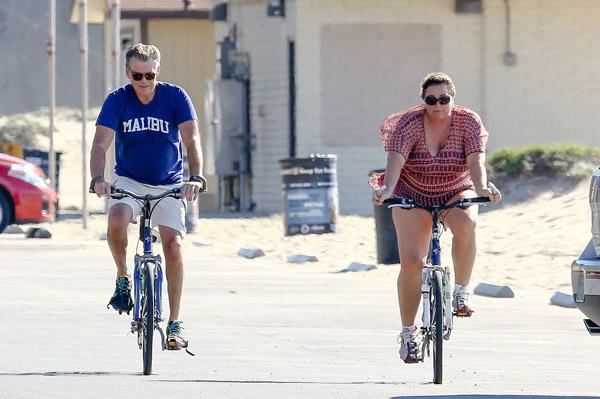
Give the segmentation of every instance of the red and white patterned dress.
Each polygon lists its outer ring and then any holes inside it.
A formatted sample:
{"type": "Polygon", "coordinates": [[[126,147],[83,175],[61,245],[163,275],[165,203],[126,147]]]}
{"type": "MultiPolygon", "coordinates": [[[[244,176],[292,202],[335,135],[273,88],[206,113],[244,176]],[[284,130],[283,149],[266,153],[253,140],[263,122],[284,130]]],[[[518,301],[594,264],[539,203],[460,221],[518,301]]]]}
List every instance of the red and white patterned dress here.
{"type": "MultiPolygon", "coordinates": [[[[386,151],[392,151],[402,154],[406,161],[393,194],[396,197],[410,198],[427,205],[444,204],[455,195],[465,190],[474,188],[465,158],[472,153],[484,152],[488,137],[488,133],[485,129],[478,114],[464,107],[456,105],[451,109],[451,124],[447,141],[439,150],[437,156],[432,156],[426,148],[424,127],[425,105],[420,105],[404,111],[390,115],[382,123],[380,129],[382,142],[386,151]]],[[[383,173],[371,180],[371,185],[383,184],[383,173]]]]}

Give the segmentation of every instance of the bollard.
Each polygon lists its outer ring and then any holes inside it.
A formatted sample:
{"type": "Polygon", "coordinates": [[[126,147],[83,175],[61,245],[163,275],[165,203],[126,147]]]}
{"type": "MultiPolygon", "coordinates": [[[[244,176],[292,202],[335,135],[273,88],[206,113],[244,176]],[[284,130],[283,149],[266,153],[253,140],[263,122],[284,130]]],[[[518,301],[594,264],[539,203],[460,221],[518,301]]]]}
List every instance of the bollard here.
{"type": "Polygon", "coordinates": [[[197,201],[187,201],[187,208],[185,216],[185,226],[187,233],[192,233],[196,231],[199,210],[197,201]]]}
{"type": "MultiPolygon", "coordinates": [[[[392,210],[385,205],[374,205],[374,214],[376,234],[377,263],[384,264],[395,264],[399,263],[399,253],[396,232],[392,216],[392,210]]],[[[384,169],[377,169],[369,172],[369,177],[374,173],[380,173],[384,171],[384,169]]]]}

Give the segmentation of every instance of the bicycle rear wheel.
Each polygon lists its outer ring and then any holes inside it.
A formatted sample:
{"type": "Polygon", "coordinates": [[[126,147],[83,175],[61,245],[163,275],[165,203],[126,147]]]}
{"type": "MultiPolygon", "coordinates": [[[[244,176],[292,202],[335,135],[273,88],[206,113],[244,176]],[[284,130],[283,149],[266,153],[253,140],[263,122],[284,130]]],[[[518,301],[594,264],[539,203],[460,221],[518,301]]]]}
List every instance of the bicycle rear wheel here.
{"type": "Polygon", "coordinates": [[[141,334],[143,334],[142,339],[143,365],[143,372],[145,376],[151,374],[152,368],[153,341],[154,323],[154,278],[152,268],[147,265],[144,269],[143,284],[142,290],[143,292],[141,321],[142,325],[141,334]]]}
{"type": "Polygon", "coordinates": [[[430,315],[433,343],[433,366],[434,384],[442,384],[443,368],[443,326],[444,322],[443,315],[444,300],[442,292],[442,272],[437,270],[432,273],[431,297],[430,315]]]}

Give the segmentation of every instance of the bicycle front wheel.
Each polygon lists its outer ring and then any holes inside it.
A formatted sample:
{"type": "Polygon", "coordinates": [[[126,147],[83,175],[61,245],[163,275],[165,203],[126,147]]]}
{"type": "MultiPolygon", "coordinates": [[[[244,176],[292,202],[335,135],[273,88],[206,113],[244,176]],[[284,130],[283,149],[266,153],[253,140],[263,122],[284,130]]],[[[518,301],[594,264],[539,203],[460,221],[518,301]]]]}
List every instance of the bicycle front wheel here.
{"type": "Polygon", "coordinates": [[[142,326],[141,333],[143,334],[142,339],[143,365],[143,372],[145,376],[151,374],[152,368],[153,341],[154,323],[154,311],[155,303],[154,288],[154,278],[152,270],[154,268],[146,266],[144,269],[143,281],[143,285],[142,289],[143,293],[142,314],[141,320],[142,326]]]}
{"type": "Polygon", "coordinates": [[[444,321],[443,314],[444,300],[442,290],[442,283],[443,279],[442,272],[437,270],[432,273],[431,297],[430,316],[432,329],[433,347],[433,366],[434,384],[442,384],[443,366],[443,329],[444,321]]]}

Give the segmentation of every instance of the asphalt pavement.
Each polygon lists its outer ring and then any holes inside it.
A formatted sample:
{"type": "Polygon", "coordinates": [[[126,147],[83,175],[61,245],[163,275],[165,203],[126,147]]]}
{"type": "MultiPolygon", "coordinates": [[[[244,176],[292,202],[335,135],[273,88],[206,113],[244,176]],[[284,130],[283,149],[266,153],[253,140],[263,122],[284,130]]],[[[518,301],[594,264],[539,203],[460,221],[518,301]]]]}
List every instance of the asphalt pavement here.
{"type": "Polygon", "coordinates": [[[183,352],[164,352],[156,347],[152,376],[142,376],[142,357],[134,336],[129,331],[130,318],[105,308],[114,286],[114,270],[106,247],[34,245],[0,237],[1,292],[0,311],[5,321],[0,331],[0,398],[115,398],[119,397],[176,398],[478,398],[582,398],[600,395],[600,337],[591,337],[585,329],[579,311],[550,305],[547,292],[518,292],[514,299],[477,298],[477,314],[470,319],[457,319],[451,340],[445,343],[444,384],[432,385],[432,358],[421,364],[405,365],[399,360],[396,339],[399,324],[394,280],[389,272],[332,273],[311,265],[290,265],[262,259],[203,259],[197,256],[188,260],[182,316],[193,357],[183,352]]]}

